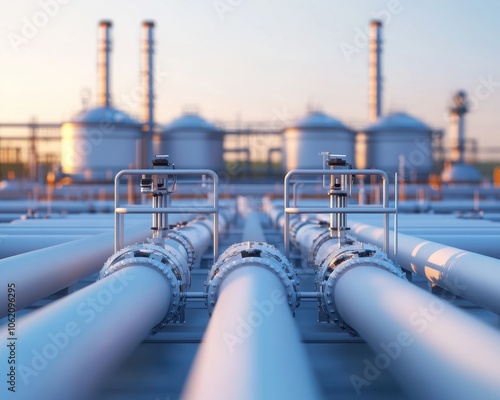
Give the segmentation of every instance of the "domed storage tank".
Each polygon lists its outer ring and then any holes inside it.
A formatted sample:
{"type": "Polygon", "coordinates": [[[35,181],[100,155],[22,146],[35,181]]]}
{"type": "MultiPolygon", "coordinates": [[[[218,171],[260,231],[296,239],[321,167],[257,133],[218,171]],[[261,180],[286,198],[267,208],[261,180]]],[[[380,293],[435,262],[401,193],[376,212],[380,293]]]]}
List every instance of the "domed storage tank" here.
{"type": "Polygon", "coordinates": [[[164,128],[161,135],[160,149],[162,154],[168,154],[173,163],[180,169],[211,169],[216,172],[225,171],[225,166],[223,156],[223,141],[224,135],[223,131],[195,113],[187,113],[173,121],[164,128]]]}
{"type": "Polygon", "coordinates": [[[318,153],[328,151],[334,154],[342,154],[347,156],[347,161],[354,164],[355,133],[340,121],[322,112],[312,112],[305,117],[294,124],[286,128],[283,135],[283,167],[285,172],[295,169],[322,169],[321,158],[318,153]]]}
{"type": "Polygon", "coordinates": [[[128,167],[137,162],[136,158],[139,153],[136,149],[140,146],[141,130],[141,124],[124,113],[112,107],[98,107],[93,109],[83,111],[77,115],[69,122],[62,126],[61,156],[62,172],[71,176],[75,180],[112,180],[117,172],[128,167]]]}
{"type": "Polygon", "coordinates": [[[356,146],[356,166],[361,169],[370,168],[385,170],[390,176],[399,171],[400,157],[404,157],[405,174],[407,179],[414,178],[418,180],[427,180],[433,168],[432,129],[419,120],[405,113],[398,112],[386,115],[379,119],[364,131],[358,134],[356,146]]]}
{"type": "Polygon", "coordinates": [[[479,171],[473,166],[468,164],[462,163],[457,163],[451,164],[451,163],[446,165],[442,173],[441,178],[444,183],[453,184],[477,184],[481,182],[481,175],[479,171]]]}

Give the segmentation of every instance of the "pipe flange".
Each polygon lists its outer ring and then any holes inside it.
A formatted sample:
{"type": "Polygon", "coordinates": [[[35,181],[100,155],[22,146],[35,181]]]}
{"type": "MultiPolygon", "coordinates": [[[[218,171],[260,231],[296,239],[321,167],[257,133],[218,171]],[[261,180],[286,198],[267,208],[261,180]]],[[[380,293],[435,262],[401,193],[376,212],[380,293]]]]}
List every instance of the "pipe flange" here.
{"type": "Polygon", "coordinates": [[[316,264],[315,260],[318,252],[321,246],[326,242],[333,239],[337,239],[330,236],[330,230],[326,230],[323,232],[314,239],[311,245],[309,252],[308,262],[311,267],[316,270],[318,269],[320,264],[316,264]]]}
{"type": "Polygon", "coordinates": [[[345,238],[344,244],[336,250],[326,256],[317,263],[315,262],[317,255],[323,244],[331,240],[338,240],[338,238],[329,236],[331,231],[327,230],[314,239],[310,249],[308,263],[316,270],[317,270],[324,266],[327,259],[332,260],[330,259],[336,258],[339,252],[343,252],[351,248],[355,248],[356,244],[356,239],[350,235],[346,235],[345,238]]]}
{"type": "Polygon", "coordinates": [[[297,246],[298,244],[296,238],[296,237],[298,230],[304,226],[310,224],[310,221],[299,219],[294,219],[290,224],[289,228],[290,234],[290,238],[293,244],[297,246]]]}
{"type": "Polygon", "coordinates": [[[340,316],[337,309],[334,298],[335,285],[343,274],[349,269],[362,266],[368,266],[383,269],[397,276],[402,279],[406,279],[402,271],[398,268],[389,260],[385,257],[385,253],[380,252],[375,257],[354,257],[343,262],[335,267],[322,286],[322,293],[323,295],[320,302],[324,312],[338,325],[344,330],[346,330],[352,335],[357,335],[355,329],[348,325],[340,316]]]}
{"type": "Polygon", "coordinates": [[[299,292],[298,281],[294,270],[287,258],[282,255],[275,247],[266,243],[258,242],[244,242],[229,247],[219,258],[210,271],[208,282],[206,282],[207,302],[207,307],[210,315],[212,314],[218,298],[220,287],[224,279],[235,269],[249,265],[256,265],[270,270],[282,281],[287,297],[287,301],[293,313],[299,304],[297,293],[299,292]]]}
{"type": "Polygon", "coordinates": [[[187,261],[189,269],[192,269],[194,265],[196,260],[196,256],[194,247],[192,243],[187,236],[178,230],[173,229],[168,232],[167,238],[171,239],[179,243],[183,246],[186,251],[187,255],[187,261]]]}
{"type": "Polygon", "coordinates": [[[166,245],[164,247],[160,247],[164,252],[168,254],[168,260],[175,274],[181,277],[181,281],[184,287],[190,286],[191,280],[191,275],[189,266],[186,260],[182,254],[176,248],[166,245]]]}
{"type": "Polygon", "coordinates": [[[320,285],[327,280],[332,271],[340,264],[354,257],[381,257],[386,259],[386,255],[377,247],[370,244],[356,242],[354,243],[346,244],[328,253],[319,263],[317,268],[316,281],[320,285]]]}
{"type": "Polygon", "coordinates": [[[182,295],[186,290],[185,283],[181,274],[171,263],[171,253],[159,246],[148,244],[134,245],[128,246],[116,253],[107,260],[100,272],[98,279],[103,279],[112,274],[127,267],[138,266],[145,266],[154,269],[162,274],[166,280],[171,290],[171,298],[170,305],[162,321],[152,329],[153,334],[164,328],[166,324],[176,318],[180,311],[185,305],[185,299],[182,295]]]}

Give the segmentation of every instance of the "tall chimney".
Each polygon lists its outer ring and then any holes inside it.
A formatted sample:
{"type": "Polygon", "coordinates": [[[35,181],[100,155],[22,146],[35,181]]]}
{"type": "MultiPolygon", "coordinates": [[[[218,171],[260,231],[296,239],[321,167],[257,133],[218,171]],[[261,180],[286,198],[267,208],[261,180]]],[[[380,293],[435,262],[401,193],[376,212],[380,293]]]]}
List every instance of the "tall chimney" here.
{"type": "Polygon", "coordinates": [[[381,87],[381,29],[382,25],[381,21],[373,20],[370,24],[370,43],[369,66],[369,118],[370,122],[374,122],[381,114],[382,103],[381,98],[382,91],[381,87]]]}
{"type": "Polygon", "coordinates": [[[142,65],[143,104],[143,115],[144,127],[142,145],[142,168],[148,168],[153,156],[152,151],[152,147],[154,123],[154,68],[153,64],[154,48],[154,21],[143,21],[143,42],[142,65]]]}
{"type": "Polygon", "coordinates": [[[453,105],[450,109],[450,118],[451,122],[450,129],[451,159],[455,163],[465,163],[465,140],[464,117],[468,110],[468,106],[465,91],[458,91],[453,97],[453,105]]]}
{"type": "Polygon", "coordinates": [[[112,24],[111,21],[101,21],[99,24],[99,33],[98,56],[98,92],[99,106],[104,107],[108,107],[111,105],[110,94],[110,63],[111,41],[111,35],[110,33],[112,24]]]}

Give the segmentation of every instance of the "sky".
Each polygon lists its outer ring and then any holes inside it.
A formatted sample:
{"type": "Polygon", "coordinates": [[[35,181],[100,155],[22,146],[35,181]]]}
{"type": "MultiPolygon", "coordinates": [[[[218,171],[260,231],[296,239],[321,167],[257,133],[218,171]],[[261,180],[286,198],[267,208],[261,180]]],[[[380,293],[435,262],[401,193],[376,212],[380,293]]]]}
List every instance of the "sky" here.
{"type": "Polygon", "coordinates": [[[303,116],[309,108],[319,109],[358,128],[368,123],[368,60],[367,29],[371,19],[377,18],[383,21],[383,112],[404,111],[422,120],[435,129],[448,129],[448,109],[453,94],[461,89],[468,93],[472,111],[466,116],[467,136],[478,140],[480,147],[500,147],[500,23],[500,2],[495,0],[276,0],[43,0],[32,1],[0,0],[1,59],[0,90],[0,122],[24,122],[34,117],[43,122],[69,121],[82,107],[82,93],[90,93],[91,106],[97,104],[97,28],[99,20],[108,19],[113,21],[112,79],[111,92],[114,105],[136,117],[140,117],[141,104],[137,96],[140,85],[141,23],[153,19],[156,23],[156,122],[166,123],[193,107],[210,121],[252,121],[289,120],[303,116]]]}

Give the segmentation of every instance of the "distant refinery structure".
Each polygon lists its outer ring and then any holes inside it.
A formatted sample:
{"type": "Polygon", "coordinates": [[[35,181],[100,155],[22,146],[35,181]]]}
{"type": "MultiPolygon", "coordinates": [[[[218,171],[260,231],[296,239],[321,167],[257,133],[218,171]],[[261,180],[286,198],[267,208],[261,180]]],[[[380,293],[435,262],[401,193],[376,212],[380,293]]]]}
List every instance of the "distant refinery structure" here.
{"type": "Polygon", "coordinates": [[[406,112],[384,112],[382,90],[382,22],[370,23],[369,114],[365,125],[355,128],[316,108],[292,123],[225,124],[209,121],[191,109],[164,126],[156,123],[154,78],[155,22],[142,23],[142,114],[135,118],[113,106],[111,91],[111,21],[99,23],[97,107],[85,109],[63,124],[48,124],[45,139],[60,143],[61,169],[37,180],[36,122],[30,123],[30,180],[9,179],[0,183],[0,366],[2,399],[45,400],[224,400],[327,399],[358,400],[499,399],[500,387],[500,186],[486,180],[466,160],[465,116],[469,108],[464,91],[455,94],[450,112],[451,159],[442,172],[437,167],[440,132],[406,112]],[[253,175],[249,173],[251,160],[256,166],[253,175]],[[232,163],[244,157],[245,164],[232,163]]]}
{"type": "MultiPolygon", "coordinates": [[[[225,153],[242,153],[243,149],[237,150],[225,148],[225,128],[210,122],[193,112],[187,112],[165,126],[156,125],[154,111],[154,21],[144,21],[143,26],[142,64],[141,68],[143,101],[142,121],[137,121],[111,105],[111,21],[102,21],[99,25],[98,64],[98,108],[85,110],[63,125],[61,131],[61,177],[69,177],[74,181],[99,181],[108,180],[121,169],[133,166],[145,167],[154,154],[176,154],[178,162],[185,168],[197,168],[210,167],[217,171],[224,171],[227,160],[225,153]]],[[[281,153],[282,172],[297,168],[311,168],[316,161],[313,157],[327,147],[345,156],[358,168],[376,168],[386,170],[391,176],[398,171],[400,178],[417,182],[427,182],[431,173],[436,173],[436,142],[441,133],[413,116],[402,112],[383,113],[382,68],[382,22],[373,20],[370,24],[369,57],[369,125],[356,131],[338,119],[320,111],[312,110],[306,115],[277,132],[281,135],[281,147],[272,150],[281,153]]],[[[465,92],[459,92],[454,99],[455,104],[451,111],[450,137],[452,150],[451,163],[447,164],[441,176],[444,183],[480,182],[480,173],[464,161],[464,116],[467,111],[465,92]]],[[[251,130],[243,130],[242,135],[252,134],[251,130]]]]}

